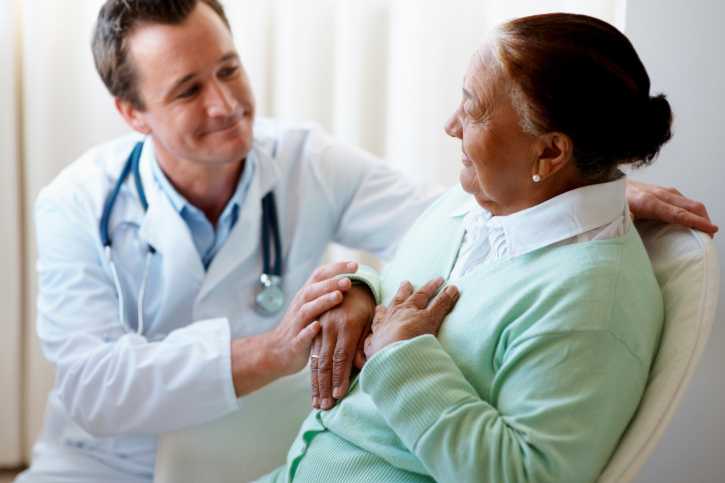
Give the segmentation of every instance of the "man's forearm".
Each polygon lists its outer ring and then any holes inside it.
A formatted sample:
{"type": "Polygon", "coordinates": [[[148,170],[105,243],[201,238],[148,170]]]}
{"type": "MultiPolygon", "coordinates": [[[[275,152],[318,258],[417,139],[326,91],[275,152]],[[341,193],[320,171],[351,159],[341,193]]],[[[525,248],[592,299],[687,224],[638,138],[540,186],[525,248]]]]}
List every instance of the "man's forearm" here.
{"type": "Polygon", "coordinates": [[[266,334],[244,337],[233,340],[231,344],[231,363],[232,377],[237,398],[251,393],[265,386],[281,376],[282,372],[269,348],[266,334]]]}

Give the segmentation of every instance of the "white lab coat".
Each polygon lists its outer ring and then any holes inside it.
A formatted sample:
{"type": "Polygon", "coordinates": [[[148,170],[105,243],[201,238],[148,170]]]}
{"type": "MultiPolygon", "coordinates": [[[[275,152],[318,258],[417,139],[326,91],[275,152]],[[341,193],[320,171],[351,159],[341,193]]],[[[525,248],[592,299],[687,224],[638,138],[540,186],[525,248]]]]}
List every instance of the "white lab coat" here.
{"type": "Polygon", "coordinates": [[[252,309],[261,268],[260,234],[261,198],[273,188],[276,196],[284,257],[284,288],[288,301],[318,264],[330,241],[388,256],[399,238],[435,195],[435,191],[419,189],[366,152],[336,143],[314,125],[292,126],[262,119],[255,125],[255,174],[235,228],[205,273],[187,226],[155,182],[149,165],[154,147],[146,140],[141,162],[141,175],[150,207],[144,214],[130,176],[119,195],[110,222],[113,254],[125,296],[127,321],[135,328],[137,305],[147,243],[156,248],[146,288],[144,335],[125,332],[118,319],[118,299],[99,235],[99,221],[104,203],[138,136],[130,136],[93,149],[69,166],[39,195],[36,205],[39,286],[37,327],[44,354],[56,369],[56,382],[49,397],[44,431],[34,450],[33,466],[20,481],[149,481],[152,477],[158,434],[214,420],[243,407],[244,398],[236,400],[230,370],[230,339],[265,332],[278,324],[278,317],[263,317],[252,309]]]}

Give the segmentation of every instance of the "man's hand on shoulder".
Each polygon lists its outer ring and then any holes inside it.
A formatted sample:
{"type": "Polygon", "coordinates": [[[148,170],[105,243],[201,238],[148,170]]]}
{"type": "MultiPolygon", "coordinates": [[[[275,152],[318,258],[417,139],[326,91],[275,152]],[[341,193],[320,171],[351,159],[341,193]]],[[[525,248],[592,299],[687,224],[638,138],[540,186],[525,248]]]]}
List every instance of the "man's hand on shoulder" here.
{"type": "Polygon", "coordinates": [[[720,229],[712,223],[706,208],[702,203],[688,198],[674,188],[669,188],[628,180],[627,182],[626,195],[630,210],[635,219],[652,219],[667,223],[683,225],[706,233],[712,237],[720,229]]]}

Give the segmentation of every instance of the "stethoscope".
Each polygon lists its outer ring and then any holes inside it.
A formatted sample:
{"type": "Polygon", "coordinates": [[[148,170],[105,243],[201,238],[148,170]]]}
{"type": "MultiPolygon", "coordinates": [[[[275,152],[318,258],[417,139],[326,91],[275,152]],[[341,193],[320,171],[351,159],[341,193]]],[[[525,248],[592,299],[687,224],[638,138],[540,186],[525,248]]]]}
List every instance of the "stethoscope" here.
{"type": "MultiPolygon", "coordinates": [[[[281,241],[274,193],[270,191],[262,198],[262,218],[261,227],[263,270],[259,280],[259,285],[255,298],[255,310],[263,315],[268,316],[278,313],[284,305],[284,292],[282,286],[282,256],[281,241]],[[274,249],[274,263],[272,263],[270,244],[274,249]]],[[[110,216],[121,189],[127,178],[132,174],[138,196],[145,213],[148,209],[148,204],[140,173],[140,164],[143,142],[138,142],[133,148],[111,192],[105,201],[100,223],[100,235],[105,254],[110,266],[118,299],[119,321],[126,331],[132,331],[125,317],[124,295],[117,269],[112,256],[112,242],[109,232],[110,216]]],[[[136,334],[143,334],[144,328],[143,308],[146,286],[151,260],[157,250],[148,243],[145,259],[142,281],[138,297],[137,317],[138,323],[136,334]]]]}

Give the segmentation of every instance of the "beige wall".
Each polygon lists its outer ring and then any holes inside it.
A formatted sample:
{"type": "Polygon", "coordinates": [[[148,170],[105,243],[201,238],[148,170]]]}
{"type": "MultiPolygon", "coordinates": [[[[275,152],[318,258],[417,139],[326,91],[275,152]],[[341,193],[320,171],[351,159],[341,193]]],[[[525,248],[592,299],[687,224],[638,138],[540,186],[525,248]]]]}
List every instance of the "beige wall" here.
{"type": "MultiPolygon", "coordinates": [[[[725,3],[720,0],[700,0],[688,2],[680,0],[630,0],[627,7],[626,31],[632,40],[651,76],[653,90],[667,93],[675,115],[674,136],[654,165],[641,173],[639,177],[653,182],[676,186],[683,192],[703,201],[714,221],[723,231],[716,238],[722,268],[725,261],[725,197],[723,187],[725,180],[725,147],[723,143],[725,104],[725,62],[722,50],[725,45],[725,3]]],[[[725,481],[725,385],[722,378],[725,365],[725,283],[721,283],[719,311],[703,358],[683,401],[661,443],[637,480],[642,483],[674,483],[678,482],[709,483],[725,481]]]]}

